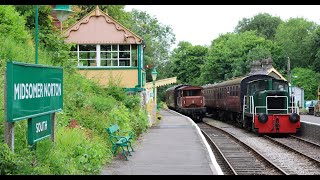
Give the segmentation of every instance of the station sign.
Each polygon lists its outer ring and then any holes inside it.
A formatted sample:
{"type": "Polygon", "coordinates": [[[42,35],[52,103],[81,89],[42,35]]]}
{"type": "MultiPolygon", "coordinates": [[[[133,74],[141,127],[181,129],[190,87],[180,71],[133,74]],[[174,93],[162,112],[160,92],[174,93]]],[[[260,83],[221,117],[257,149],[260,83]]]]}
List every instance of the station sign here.
{"type": "Polygon", "coordinates": [[[27,119],[35,117],[53,113],[62,110],[63,106],[63,70],[61,67],[47,66],[35,64],[31,64],[16,62],[7,62],[6,81],[7,86],[6,90],[7,118],[7,122],[15,122],[23,119],[27,119]]]}
{"type": "Polygon", "coordinates": [[[51,114],[47,114],[47,115],[40,116],[33,118],[28,119],[28,143],[29,145],[33,145],[34,143],[47,137],[50,137],[51,133],[51,114]]]}

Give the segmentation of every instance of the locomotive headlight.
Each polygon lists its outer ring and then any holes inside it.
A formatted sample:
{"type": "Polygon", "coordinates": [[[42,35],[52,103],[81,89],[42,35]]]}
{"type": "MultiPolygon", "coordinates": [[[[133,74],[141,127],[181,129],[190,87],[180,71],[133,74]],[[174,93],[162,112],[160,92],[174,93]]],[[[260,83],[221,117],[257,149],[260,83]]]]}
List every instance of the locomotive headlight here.
{"type": "Polygon", "coordinates": [[[268,120],[268,115],[264,113],[260,113],[258,116],[258,119],[260,123],[266,123],[268,120]]]}
{"type": "Polygon", "coordinates": [[[291,114],[290,114],[289,118],[290,122],[294,123],[298,122],[300,118],[298,114],[297,113],[293,113],[291,114]]]}

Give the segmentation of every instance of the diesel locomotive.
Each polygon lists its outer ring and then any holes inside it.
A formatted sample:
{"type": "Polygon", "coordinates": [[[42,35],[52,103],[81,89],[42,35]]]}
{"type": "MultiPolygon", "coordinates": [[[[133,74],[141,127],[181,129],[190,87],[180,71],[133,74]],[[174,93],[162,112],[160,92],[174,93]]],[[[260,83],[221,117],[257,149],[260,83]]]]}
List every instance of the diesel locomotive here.
{"type": "Polygon", "coordinates": [[[296,133],[300,126],[300,119],[298,106],[290,107],[290,95],[287,81],[277,79],[269,75],[255,74],[241,77],[214,84],[210,84],[202,86],[204,90],[204,95],[206,111],[214,117],[221,120],[238,122],[243,127],[262,134],[291,133],[296,133]]]}

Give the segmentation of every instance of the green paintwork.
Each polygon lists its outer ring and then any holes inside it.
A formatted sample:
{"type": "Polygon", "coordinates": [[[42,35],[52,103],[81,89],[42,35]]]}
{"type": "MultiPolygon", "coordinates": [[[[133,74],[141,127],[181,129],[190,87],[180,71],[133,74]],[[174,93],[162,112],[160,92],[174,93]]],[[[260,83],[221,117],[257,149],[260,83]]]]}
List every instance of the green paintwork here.
{"type": "Polygon", "coordinates": [[[50,136],[51,134],[51,114],[47,114],[47,115],[40,116],[33,118],[28,119],[28,143],[29,145],[33,145],[34,143],[43,139],[50,136]]]}
{"type": "Polygon", "coordinates": [[[128,148],[127,149],[128,154],[131,156],[131,154],[128,147],[130,146],[133,153],[134,151],[131,145],[131,141],[133,137],[133,132],[129,131],[121,131],[118,125],[116,124],[114,124],[107,128],[106,129],[107,132],[109,136],[110,141],[112,144],[112,152],[115,157],[117,152],[117,151],[120,146],[125,157],[127,161],[126,150],[125,152],[124,147],[128,148]]]}
{"type": "Polygon", "coordinates": [[[59,111],[61,111],[63,107],[63,70],[61,67],[57,67],[40,65],[23,63],[15,62],[7,62],[6,78],[7,86],[7,91],[6,89],[7,97],[7,113],[7,122],[13,122],[18,121],[24,119],[35,117],[59,111]]]}
{"type": "Polygon", "coordinates": [[[136,93],[137,92],[145,91],[147,89],[143,88],[140,88],[136,86],[135,88],[125,88],[126,93],[127,92],[130,92],[131,91],[136,93]]]}
{"type": "Polygon", "coordinates": [[[124,70],[131,69],[135,70],[139,68],[137,67],[78,67],[79,70],[124,70]]]}
{"type": "Polygon", "coordinates": [[[141,75],[142,77],[141,72],[142,61],[143,55],[143,49],[141,44],[137,45],[138,46],[138,50],[137,48],[138,52],[138,85],[141,89],[142,86],[141,85],[141,75]]]}
{"type": "Polygon", "coordinates": [[[57,5],[56,4],[55,9],[52,10],[55,11],[60,11],[69,12],[73,12],[70,7],[70,5],[57,5]]]}
{"type": "Polygon", "coordinates": [[[38,5],[35,5],[35,64],[38,64],[38,5]]]}
{"type": "MultiPolygon", "coordinates": [[[[288,89],[287,87],[284,91],[281,91],[274,89],[276,87],[273,87],[273,83],[277,81],[284,83],[286,83],[285,82],[281,80],[269,79],[267,80],[258,80],[254,82],[250,83],[248,83],[248,89],[247,87],[248,94],[247,92],[248,97],[251,96],[253,96],[254,105],[255,107],[260,106],[266,106],[266,98],[268,93],[269,93],[278,94],[276,95],[283,94],[280,96],[286,96],[289,100],[289,96],[288,89]],[[263,90],[258,90],[257,86],[258,87],[261,87],[261,83],[262,84],[265,86],[261,89],[263,90]]],[[[247,107],[246,112],[249,113],[251,108],[252,102],[251,104],[251,99],[247,101],[247,107]]],[[[256,114],[257,113],[266,113],[266,108],[257,108],[256,114]]],[[[287,101],[278,101],[285,103],[278,109],[287,109],[287,101]]],[[[283,110],[285,111],[277,111],[277,113],[283,114],[287,112],[287,111],[283,110]]]]}
{"type": "Polygon", "coordinates": [[[146,74],[143,70],[142,75],[142,86],[145,86],[145,80],[146,74]]]}

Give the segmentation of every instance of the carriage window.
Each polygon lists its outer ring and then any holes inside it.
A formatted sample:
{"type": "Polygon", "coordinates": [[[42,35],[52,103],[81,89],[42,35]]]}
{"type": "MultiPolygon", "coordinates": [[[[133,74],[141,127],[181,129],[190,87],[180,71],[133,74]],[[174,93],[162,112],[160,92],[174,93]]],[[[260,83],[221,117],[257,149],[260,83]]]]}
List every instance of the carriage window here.
{"type": "Polygon", "coordinates": [[[237,85],[235,89],[236,91],[236,96],[239,96],[239,87],[237,85]]]}

